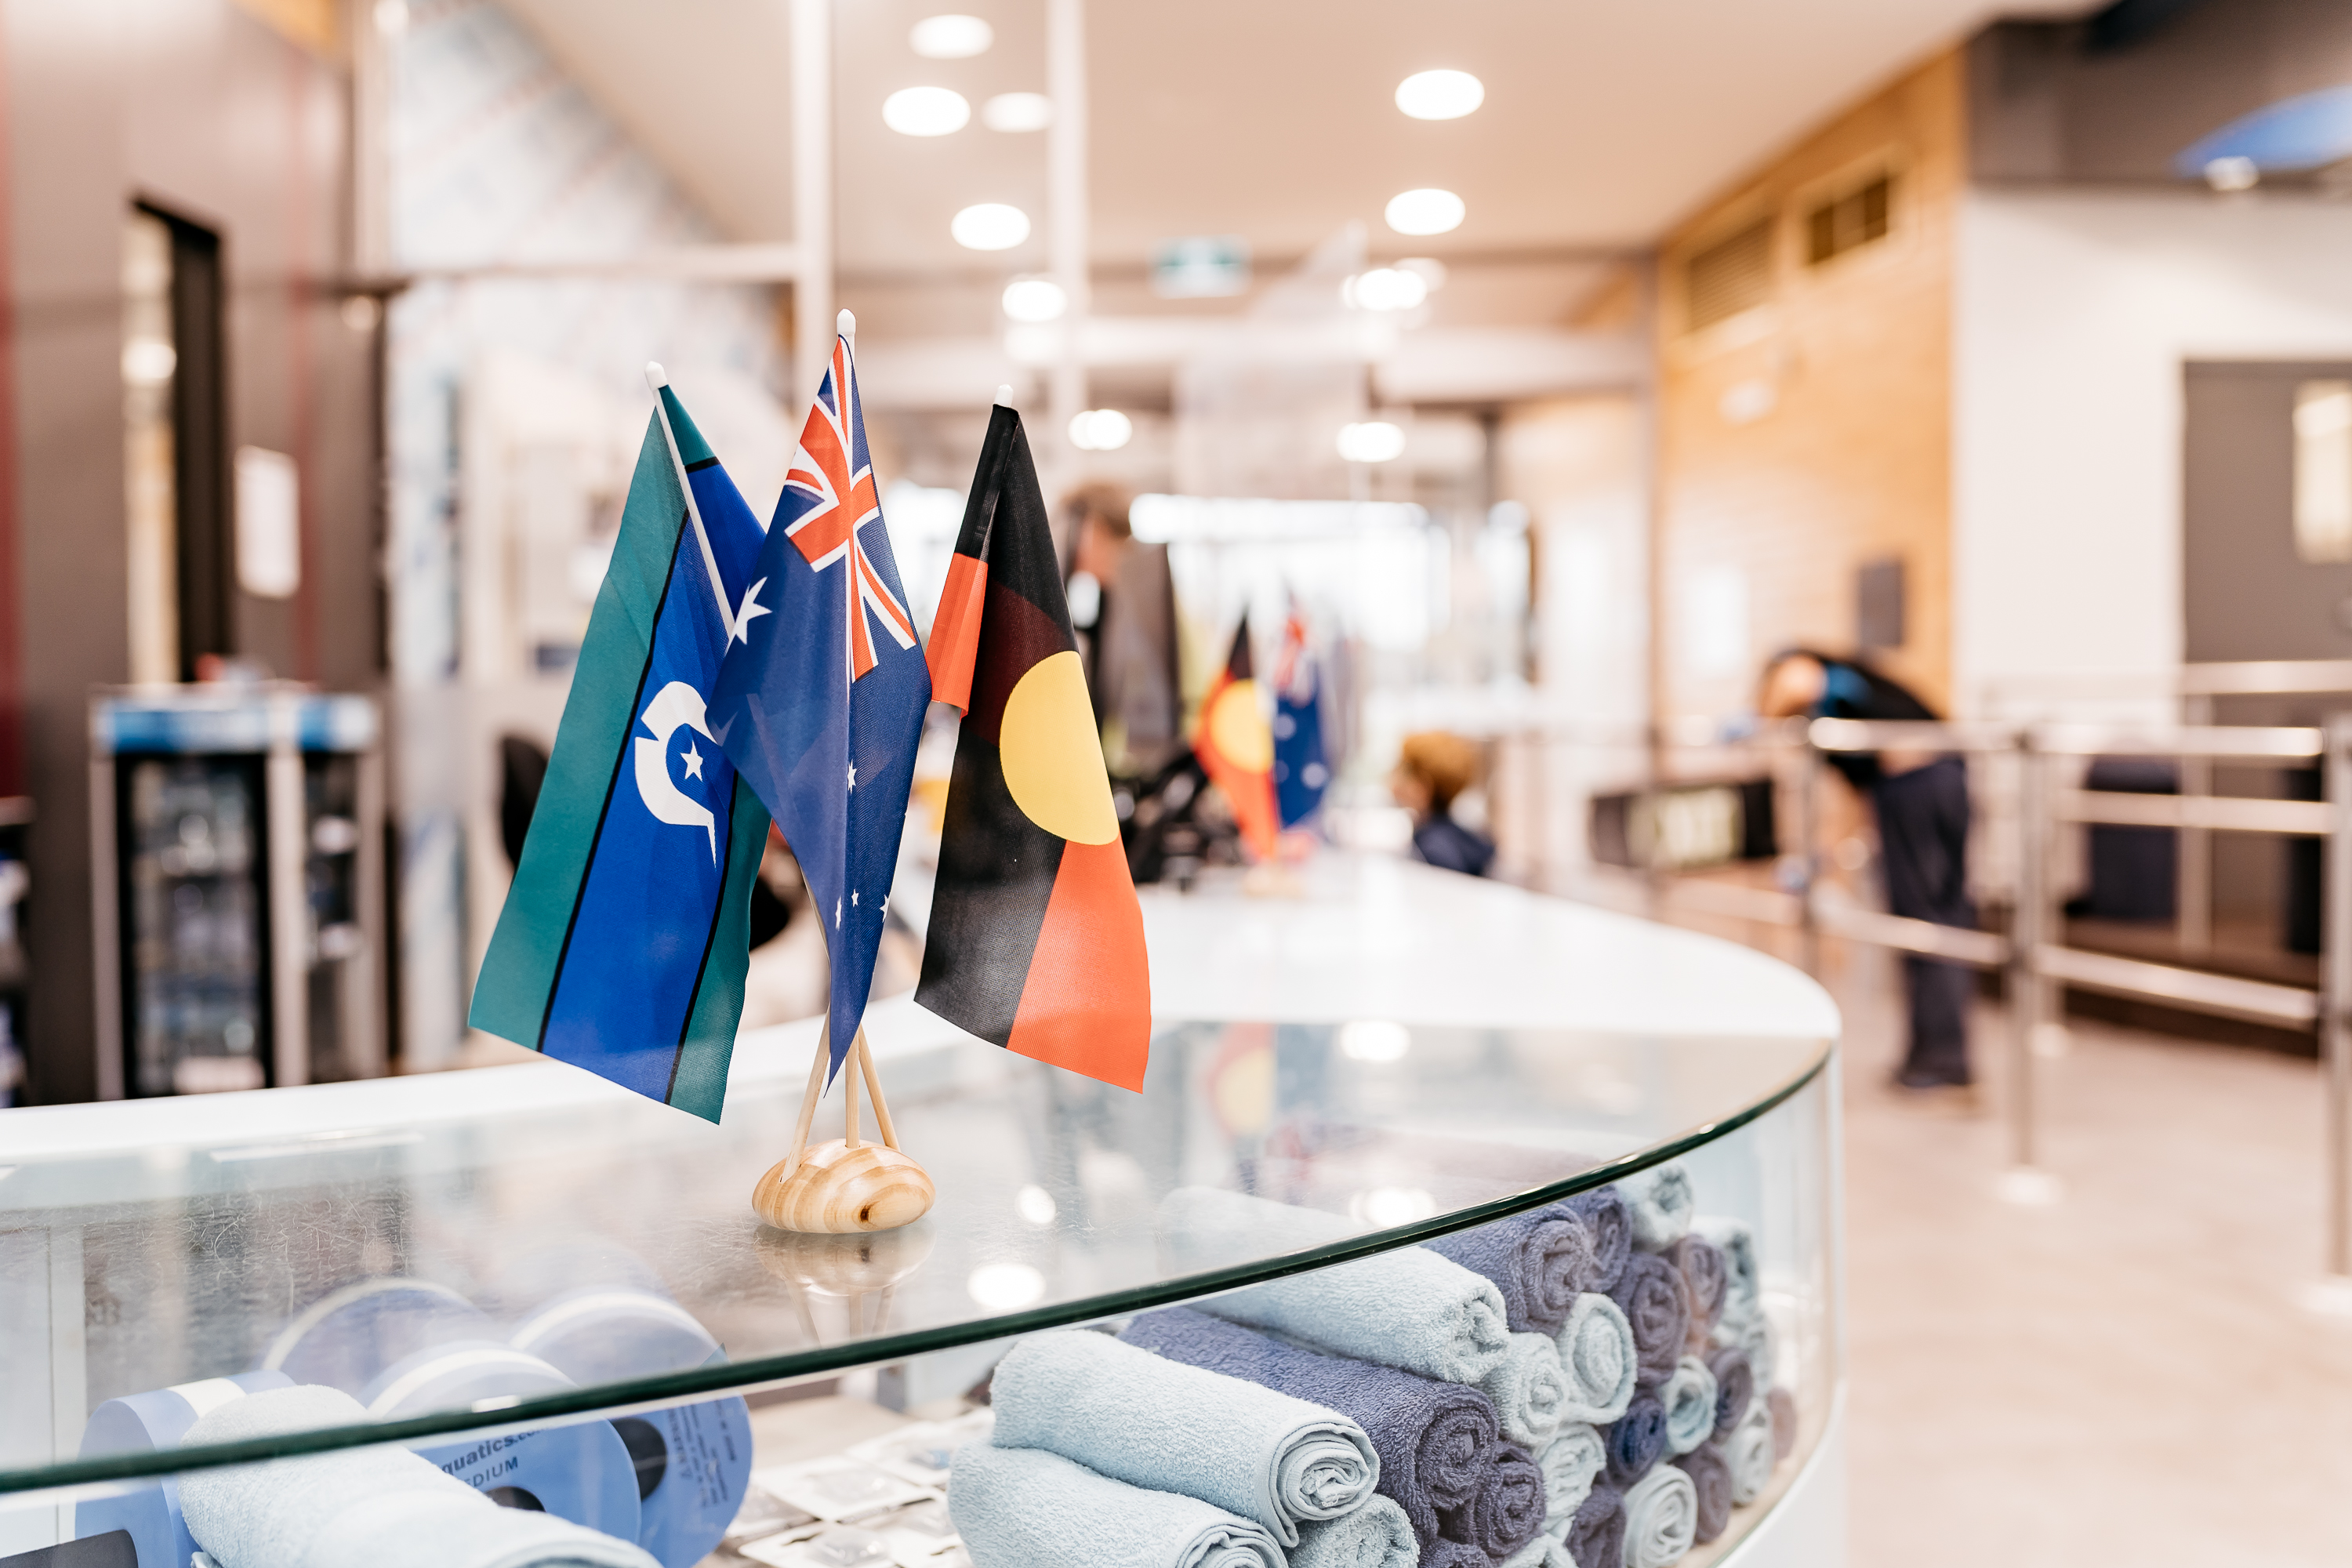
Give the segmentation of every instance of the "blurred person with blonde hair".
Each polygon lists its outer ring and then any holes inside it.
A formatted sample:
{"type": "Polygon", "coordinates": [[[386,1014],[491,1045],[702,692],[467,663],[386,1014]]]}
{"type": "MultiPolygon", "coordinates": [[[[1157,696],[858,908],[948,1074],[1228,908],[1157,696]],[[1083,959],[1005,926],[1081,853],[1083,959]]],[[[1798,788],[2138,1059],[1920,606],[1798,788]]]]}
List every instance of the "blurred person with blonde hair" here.
{"type": "Polygon", "coordinates": [[[1412,844],[1418,857],[1433,867],[1479,877],[1486,875],[1496,852],[1492,840],[1456,821],[1452,814],[1455,801],[1475,783],[1479,770],[1478,752],[1469,741],[1449,731],[1429,731],[1406,736],[1389,782],[1393,797],[1414,816],[1412,844]]]}

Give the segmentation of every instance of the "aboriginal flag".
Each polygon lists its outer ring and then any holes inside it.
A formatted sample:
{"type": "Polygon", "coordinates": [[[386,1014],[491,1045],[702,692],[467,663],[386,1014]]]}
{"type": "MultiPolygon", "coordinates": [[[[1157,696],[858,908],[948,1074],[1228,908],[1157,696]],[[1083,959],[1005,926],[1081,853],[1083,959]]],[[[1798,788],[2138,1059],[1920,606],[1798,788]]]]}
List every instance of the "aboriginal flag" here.
{"type": "Polygon", "coordinates": [[[1279,830],[1272,771],[1275,759],[1273,731],[1262,709],[1254,668],[1246,612],[1233,642],[1226,665],[1204,699],[1193,746],[1204,771],[1226,796],[1245,845],[1261,859],[1272,858],[1279,830]]]}
{"type": "Polygon", "coordinates": [[[1014,1052],[1130,1089],[1141,1089],[1149,1054],[1150,1000],[1144,934],[1040,488],[1019,415],[1003,403],[994,407],[929,646],[933,699],[964,710],[946,805],[937,879],[917,1001],[943,1018],[1014,1052]]]}

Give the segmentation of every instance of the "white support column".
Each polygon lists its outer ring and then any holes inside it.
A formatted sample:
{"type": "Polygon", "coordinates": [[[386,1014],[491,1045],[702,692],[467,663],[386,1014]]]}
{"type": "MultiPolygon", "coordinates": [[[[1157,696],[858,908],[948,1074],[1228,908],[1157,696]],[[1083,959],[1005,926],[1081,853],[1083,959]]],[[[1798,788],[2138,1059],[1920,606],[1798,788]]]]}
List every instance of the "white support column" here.
{"type": "Polygon", "coordinates": [[[391,270],[393,261],[390,237],[390,132],[393,76],[405,12],[388,9],[380,12],[376,0],[347,0],[346,20],[352,45],[352,121],[350,151],[352,159],[352,266],[362,277],[380,277],[391,270]]]}
{"type": "Polygon", "coordinates": [[[835,333],[834,281],[835,219],[830,0],[791,0],[791,78],[793,99],[793,170],[796,279],[794,285],[794,384],[787,402],[795,424],[816,392],[832,353],[835,333]]]}
{"type": "Polygon", "coordinates": [[[1061,354],[1051,372],[1046,439],[1042,443],[1050,473],[1060,471],[1045,487],[1050,506],[1061,483],[1067,483],[1074,453],[1067,436],[1071,420],[1087,406],[1088,386],[1081,348],[1090,310],[1090,275],[1087,147],[1088,123],[1083,0],[1047,0],[1046,79],[1053,116],[1048,133],[1048,267],[1066,295],[1061,354]]]}

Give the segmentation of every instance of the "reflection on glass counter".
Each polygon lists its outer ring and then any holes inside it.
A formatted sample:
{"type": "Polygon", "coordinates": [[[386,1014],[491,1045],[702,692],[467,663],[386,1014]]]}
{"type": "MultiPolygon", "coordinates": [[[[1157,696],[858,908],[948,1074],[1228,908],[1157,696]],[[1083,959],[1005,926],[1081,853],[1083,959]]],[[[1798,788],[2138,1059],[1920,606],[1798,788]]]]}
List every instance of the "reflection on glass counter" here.
{"type": "Polygon", "coordinates": [[[894,1062],[900,1132],[940,1180],[939,1208],[903,1232],[803,1237],[761,1228],[741,1203],[794,1109],[791,1077],[738,1081],[719,1128],[530,1066],[476,1075],[467,1102],[383,1120],[24,1162],[0,1187],[0,1245],[78,1266],[88,1311],[50,1335],[91,1413],[54,1452],[18,1455],[0,1482],[25,1505],[66,1481],[101,1483],[74,1509],[80,1533],[130,1531],[142,1564],[205,1546],[205,1518],[264,1516],[309,1487],[304,1453],[350,1453],[351,1505],[427,1478],[467,1483],[449,1503],[451,1541],[522,1528],[460,1507],[489,1500],[636,1548],[656,1562],[1025,1563],[1129,1560],[1073,1529],[1107,1508],[1133,1525],[1135,1560],[1217,1563],[1577,1562],[1706,1562],[1763,1517],[1824,1429],[1836,1378],[1824,1044],[1349,1023],[1163,1026],[1142,1095],[1106,1089],[1003,1053],[950,1046],[894,1062]],[[257,1469],[208,1464],[260,1451],[287,1456],[257,1469]]]}

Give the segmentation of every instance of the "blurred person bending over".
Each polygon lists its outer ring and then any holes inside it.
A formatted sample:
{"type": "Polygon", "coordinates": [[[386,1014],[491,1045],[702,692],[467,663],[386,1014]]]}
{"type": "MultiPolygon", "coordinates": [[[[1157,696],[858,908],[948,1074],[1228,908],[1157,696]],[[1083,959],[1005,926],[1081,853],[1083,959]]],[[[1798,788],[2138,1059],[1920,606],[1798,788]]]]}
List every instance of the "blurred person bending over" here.
{"type": "Polygon", "coordinates": [[[1451,814],[1455,800],[1474,784],[1477,770],[1477,752],[1468,741],[1447,731],[1423,731],[1406,736],[1389,782],[1393,797],[1414,816],[1412,845],[1420,859],[1441,868],[1484,877],[1495,858],[1496,847],[1490,839],[1456,821],[1451,814]]]}
{"type": "MultiPolygon", "coordinates": [[[[1968,892],[1966,858],[1970,814],[1965,763],[1949,753],[1889,748],[1882,752],[1829,752],[1825,758],[1874,809],[1887,905],[1895,915],[1974,930],[1978,916],[1968,892]]],[[[1936,721],[1940,717],[1902,685],[1856,661],[1794,647],[1775,657],[1763,672],[1758,709],[1764,718],[1809,717],[1890,721],[1936,721]]],[[[1910,1016],[1908,1054],[1895,1078],[1899,1087],[1925,1091],[1970,1084],[1966,1015],[1975,979],[1967,967],[1909,953],[1902,959],[1910,1016]]]]}
{"type": "MultiPolygon", "coordinates": [[[[1093,616],[1079,625],[1081,654],[1109,770],[1116,777],[1155,775],[1182,751],[1182,700],[1177,637],[1178,619],[1166,548],[1133,539],[1128,492],[1115,485],[1093,482],[1069,494],[1063,505],[1076,525],[1070,569],[1091,579],[1098,591],[1093,616]]],[[[1083,608],[1081,593],[1073,598],[1074,620],[1083,608]]]]}

